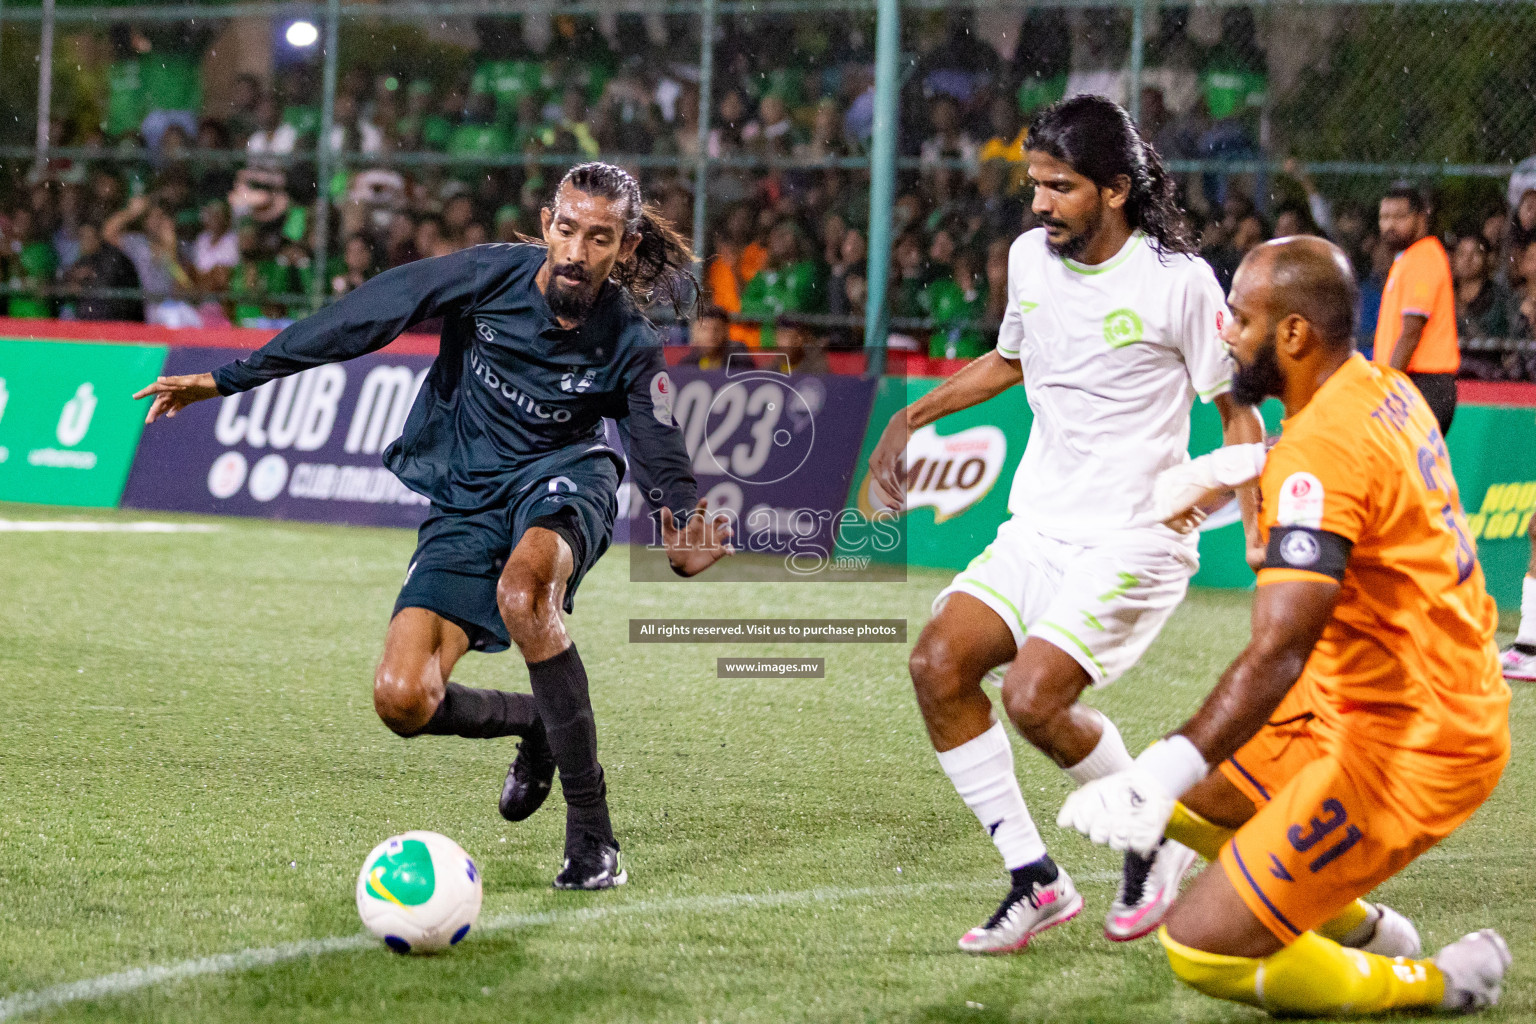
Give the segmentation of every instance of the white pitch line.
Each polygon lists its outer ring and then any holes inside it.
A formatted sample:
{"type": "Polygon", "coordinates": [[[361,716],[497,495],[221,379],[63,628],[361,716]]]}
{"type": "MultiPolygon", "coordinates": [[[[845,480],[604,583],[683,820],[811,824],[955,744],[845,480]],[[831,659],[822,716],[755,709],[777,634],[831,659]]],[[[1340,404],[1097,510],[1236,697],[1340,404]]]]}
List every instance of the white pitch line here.
{"type": "Polygon", "coordinates": [[[220,531],[223,527],[212,524],[188,523],[177,523],[158,521],[141,521],[125,522],[70,520],[16,520],[0,519],[0,532],[38,533],[43,532],[104,533],[145,533],[158,534],[181,533],[204,533],[220,531]]]}
{"type": "MultiPolygon", "coordinates": [[[[236,973],[302,958],[381,946],[372,935],[358,934],[300,941],[127,970],[0,998],[0,1021],[77,1002],[90,1001],[202,976],[236,973]]],[[[743,909],[764,909],[820,902],[834,902],[890,895],[903,896],[939,890],[960,890],[1000,886],[1000,878],[965,882],[933,882],[857,888],[827,888],[758,894],[748,893],[686,897],[528,914],[501,914],[481,923],[476,932],[509,930],[630,915],[658,915],[681,912],[705,913],[743,909]]],[[[1079,877],[1096,881],[1119,879],[1119,872],[1098,872],[1079,877]]]]}

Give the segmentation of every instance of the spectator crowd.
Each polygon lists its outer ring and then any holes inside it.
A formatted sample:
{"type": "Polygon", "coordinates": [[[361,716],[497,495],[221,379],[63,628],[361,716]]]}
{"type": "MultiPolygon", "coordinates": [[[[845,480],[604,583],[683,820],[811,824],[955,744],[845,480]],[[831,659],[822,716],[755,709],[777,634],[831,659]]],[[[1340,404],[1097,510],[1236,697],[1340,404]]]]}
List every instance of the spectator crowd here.
{"type": "MultiPolygon", "coordinates": [[[[296,65],[266,79],[243,75],[216,105],[202,100],[205,29],[116,27],[103,97],[57,114],[51,137],[88,155],[0,173],[0,276],[8,316],[143,320],[168,326],[280,326],[392,267],[485,242],[538,234],[538,212],[564,168],[544,157],[614,158],[640,175],[649,200],[685,232],[693,222],[693,165],[702,147],[711,159],[703,310],[693,323],[701,365],[715,365],[729,351],[778,347],[805,370],[824,365],[824,349],[860,347],[867,295],[868,173],[831,162],[867,153],[873,129],[872,31],[848,13],[728,19],[717,44],[710,130],[700,139],[697,45],[686,22],[668,18],[660,39],[634,16],[621,16],[611,37],[589,19],[558,15],[547,47],[531,49],[517,17],[478,20],[475,59],[456,77],[350,64],[340,76],[327,148],[338,158],[327,181],[318,181],[319,90],[314,66],[296,65]],[[314,264],[321,190],[329,201],[329,255],[323,268],[314,264]]],[[[890,285],[891,345],[940,357],[969,358],[990,349],[1005,306],[1009,243],[1032,224],[1023,166],[1024,125],[1032,111],[1065,95],[1095,91],[1126,102],[1129,23],[1125,12],[1031,9],[1010,38],[984,39],[970,10],[914,18],[903,47],[914,56],[902,93],[890,285]]],[[[1143,132],[1165,158],[1256,158],[1269,71],[1249,8],[1223,8],[1215,43],[1196,41],[1188,8],[1163,8],[1148,42],[1140,105],[1143,132]]],[[[1505,340],[1536,341],[1536,158],[1518,166],[1501,201],[1435,229],[1451,255],[1463,373],[1490,379],[1536,379],[1536,357],[1505,340]]],[[[1270,236],[1324,234],[1346,249],[1362,281],[1361,340],[1368,346],[1394,250],[1380,237],[1374,205],[1333,201],[1292,161],[1281,175],[1187,174],[1178,183],[1205,256],[1225,285],[1245,253],[1270,236]]],[[[687,325],[668,328],[672,341],[687,341],[687,325]]]]}

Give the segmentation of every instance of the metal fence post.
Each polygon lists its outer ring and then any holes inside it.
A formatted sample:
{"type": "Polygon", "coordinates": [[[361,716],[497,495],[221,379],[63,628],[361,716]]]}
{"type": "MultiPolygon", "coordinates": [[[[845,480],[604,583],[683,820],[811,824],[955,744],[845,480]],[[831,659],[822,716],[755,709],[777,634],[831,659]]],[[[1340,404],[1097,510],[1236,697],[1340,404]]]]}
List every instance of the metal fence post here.
{"type": "Polygon", "coordinates": [[[330,179],[334,168],[330,140],[334,124],[334,101],[337,84],[339,0],[327,0],[326,12],[322,107],[317,152],[317,198],[315,206],[315,240],[312,269],[311,302],[313,309],[319,310],[328,291],[327,273],[329,253],[330,179]]]}
{"type": "Polygon", "coordinates": [[[1132,37],[1131,41],[1129,95],[1128,110],[1133,121],[1139,126],[1141,115],[1141,94],[1144,66],[1145,34],[1145,10],[1146,0],[1135,0],[1132,11],[1132,37]]]}
{"type": "Polygon", "coordinates": [[[703,0],[701,15],[701,37],[698,120],[698,152],[696,157],[692,235],[692,244],[701,281],[707,262],[707,181],[709,162],[708,147],[711,117],[715,22],[715,0],[703,0]]]}
{"type": "Polygon", "coordinates": [[[871,155],[870,209],[867,266],[868,271],[865,328],[865,344],[870,375],[881,375],[885,370],[889,315],[887,299],[892,244],[891,221],[894,198],[898,125],[897,120],[900,44],[899,22],[900,14],[899,0],[877,0],[875,99],[871,155]]]}
{"type": "Polygon", "coordinates": [[[40,172],[47,166],[48,158],[51,112],[52,72],[52,61],[55,21],[55,0],[43,0],[39,68],[35,168],[40,172]]]}

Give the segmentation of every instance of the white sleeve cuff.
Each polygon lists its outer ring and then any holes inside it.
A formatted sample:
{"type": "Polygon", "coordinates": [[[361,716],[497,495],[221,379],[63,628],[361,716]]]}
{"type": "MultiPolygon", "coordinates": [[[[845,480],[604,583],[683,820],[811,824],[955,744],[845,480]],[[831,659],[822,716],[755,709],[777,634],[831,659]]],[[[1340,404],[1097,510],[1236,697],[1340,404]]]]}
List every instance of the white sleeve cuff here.
{"type": "Polygon", "coordinates": [[[1208,766],[1204,757],[1191,741],[1181,734],[1175,734],[1152,745],[1136,759],[1136,764],[1166,786],[1170,794],[1177,798],[1181,796],[1207,775],[1208,766]]]}

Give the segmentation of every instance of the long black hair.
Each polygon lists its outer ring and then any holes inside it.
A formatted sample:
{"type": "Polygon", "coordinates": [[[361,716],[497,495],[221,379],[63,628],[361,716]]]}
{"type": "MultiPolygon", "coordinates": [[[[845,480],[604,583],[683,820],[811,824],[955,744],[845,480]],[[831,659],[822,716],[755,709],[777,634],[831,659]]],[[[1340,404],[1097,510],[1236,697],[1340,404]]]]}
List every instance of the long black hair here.
{"type": "Polygon", "coordinates": [[[1131,226],[1149,235],[1159,253],[1194,253],[1197,246],[1183,212],[1176,203],[1174,185],[1154,148],[1142,138],[1127,111],[1118,104],[1101,96],[1080,95],[1054,103],[1038,112],[1031,121],[1025,147],[1049,153],[1101,187],[1111,187],[1117,177],[1126,176],[1131,184],[1124,211],[1131,226]]]}
{"type": "Polygon", "coordinates": [[[668,302],[681,319],[696,301],[700,288],[692,269],[695,257],[688,239],[679,233],[661,213],[657,205],[644,202],[638,182],[629,172],[615,165],[595,161],[574,165],[562,178],[556,190],[568,186],[579,191],[613,201],[622,201],[626,234],[639,234],[640,242],[630,258],[616,263],[610,275],[611,279],[629,291],[639,306],[645,306],[658,301],[668,302]]]}

